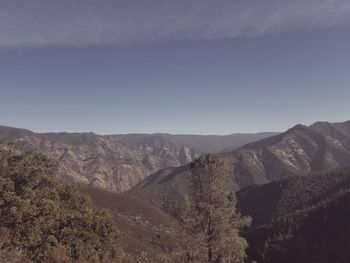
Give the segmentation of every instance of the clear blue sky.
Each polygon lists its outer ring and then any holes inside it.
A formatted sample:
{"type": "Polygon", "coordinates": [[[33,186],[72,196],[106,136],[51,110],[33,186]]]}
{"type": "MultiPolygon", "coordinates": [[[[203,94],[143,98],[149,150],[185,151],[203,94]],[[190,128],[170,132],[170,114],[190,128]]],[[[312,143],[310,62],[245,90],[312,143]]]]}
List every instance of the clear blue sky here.
{"type": "Polygon", "coordinates": [[[350,13],[349,1],[323,1],[325,10],[314,9],[320,0],[295,1],[295,6],[275,0],[249,1],[250,5],[243,5],[241,1],[205,1],[201,16],[195,8],[198,1],[178,1],[178,6],[169,1],[163,7],[155,0],[148,0],[144,6],[137,5],[135,1],[76,1],[77,5],[69,5],[67,0],[57,7],[54,1],[31,0],[31,7],[18,0],[0,0],[0,125],[4,125],[27,128],[36,131],[91,131],[104,134],[109,133],[163,132],[174,133],[225,134],[241,132],[282,131],[298,123],[309,124],[318,120],[339,121],[350,120],[350,24],[347,18],[350,13]],[[139,20],[131,23],[127,18],[114,19],[114,12],[139,20]],[[77,17],[70,21],[72,15],[66,17],[68,11],[77,12],[77,17]],[[233,12],[246,15],[230,20],[233,12]],[[90,11],[73,11],[79,7],[90,11]],[[333,4],[341,5],[338,10],[333,4]],[[263,7],[257,3],[267,3],[263,7]],[[182,16],[184,10],[189,13],[182,16]],[[224,13],[230,8],[231,13],[224,13]],[[46,12],[47,16],[39,17],[46,12]],[[172,21],[167,20],[172,15],[172,21]]]}

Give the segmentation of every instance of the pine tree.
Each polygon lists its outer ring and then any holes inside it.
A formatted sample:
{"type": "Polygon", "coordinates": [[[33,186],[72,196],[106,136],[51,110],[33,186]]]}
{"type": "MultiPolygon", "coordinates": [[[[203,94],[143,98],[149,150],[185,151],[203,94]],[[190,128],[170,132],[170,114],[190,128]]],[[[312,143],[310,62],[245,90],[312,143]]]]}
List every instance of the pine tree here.
{"type": "Polygon", "coordinates": [[[186,263],[198,263],[203,262],[204,259],[200,249],[204,246],[202,234],[197,232],[196,225],[196,214],[194,208],[193,203],[189,195],[183,195],[179,202],[179,206],[177,218],[181,221],[183,226],[182,230],[179,234],[178,240],[181,240],[181,245],[182,257],[181,262],[186,263]]]}
{"type": "Polygon", "coordinates": [[[205,261],[209,263],[239,263],[244,261],[247,244],[246,240],[239,235],[239,231],[247,221],[235,210],[236,198],[230,189],[230,184],[228,168],[226,161],[217,155],[209,154],[196,160],[191,166],[191,172],[189,177],[190,185],[190,195],[193,223],[191,224],[193,231],[201,235],[203,242],[205,254],[205,261]]]}

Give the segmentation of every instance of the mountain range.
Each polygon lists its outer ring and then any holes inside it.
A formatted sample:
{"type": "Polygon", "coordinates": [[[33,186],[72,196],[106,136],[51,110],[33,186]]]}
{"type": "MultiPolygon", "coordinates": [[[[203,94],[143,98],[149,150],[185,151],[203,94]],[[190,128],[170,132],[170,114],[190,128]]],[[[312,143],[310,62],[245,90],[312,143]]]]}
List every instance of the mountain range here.
{"type": "Polygon", "coordinates": [[[236,148],[244,144],[271,136],[277,133],[236,134],[220,136],[154,134],[99,135],[94,133],[36,133],[29,130],[0,126],[0,139],[13,141],[23,148],[38,151],[46,155],[51,161],[57,175],[73,182],[87,184],[117,192],[123,192],[128,190],[151,174],[166,167],[177,167],[188,163],[203,154],[209,152],[218,152],[230,148],[236,148]]]}
{"type": "Polygon", "coordinates": [[[237,193],[237,210],[245,216],[251,217],[253,223],[241,233],[248,241],[247,262],[272,263],[307,263],[311,262],[324,263],[332,262],[345,263],[350,259],[349,227],[350,173],[350,121],[339,123],[318,122],[309,126],[297,125],[280,134],[263,133],[260,140],[254,141],[258,135],[246,135],[252,140],[244,145],[234,144],[234,137],[243,135],[219,136],[209,136],[154,134],[100,135],[92,133],[35,133],[27,130],[5,127],[0,127],[0,139],[13,141],[22,148],[42,152],[48,157],[58,176],[69,180],[82,192],[88,195],[93,203],[100,208],[109,210],[114,221],[120,230],[120,245],[125,252],[137,262],[164,262],[162,257],[181,249],[181,237],[182,225],[176,218],[179,208],[178,204],[182,194],[188,193],[188,177],[192,160],[207,152],[218,152],[229,163],[231,189],[237,193]]]}
{"type": "MultiPolygon", "coordinates": [[[[251,185],[260,184],[264,184],[292,176],[306,176],[313,173],[330,171],[337,168],[350,166],[350,121],[339,123],[318,122],[309,126],[301,125],[297,125],[283,133],[272,136],[265,139],[247,144],[232,151],[226,151],[220,154],[228,161],[231,170],[232,188],[236,191],[251,185]]],[[[189,172],[189,165],[185,165],[180,167],[163,169],[148,177],[143,181],[134,187],[132,191],[150,200],[157,205],[167,209],[167,204],[179,194],[186,193],[187,189],[187,176],[189,172]]]]}

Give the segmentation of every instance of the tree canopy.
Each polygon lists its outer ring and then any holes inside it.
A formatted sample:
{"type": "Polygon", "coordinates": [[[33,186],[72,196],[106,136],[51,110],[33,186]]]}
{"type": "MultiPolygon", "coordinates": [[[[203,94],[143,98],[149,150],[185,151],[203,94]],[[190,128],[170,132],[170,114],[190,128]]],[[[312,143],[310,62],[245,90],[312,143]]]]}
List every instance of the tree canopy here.
{"type": "Polygon", "coordinates": [[[29,258],[35,262],[46,262],[47,257],[54,248],[63,247],[71,259],[76,259],[80,258],[92,260],[99,260],[106,256],[117,257],[122,253],[118,244],[118,232],[111,218],[106,211],[96,209],[89,199],[72,186],[65,183],[54,177],[48,161],[43,155],[37,153],[21,151],[10,143],[0,142],[0,226],[8,229],[11,233],[11,243],[25,252],[29,258]]]}
{"type": "Polygon", "coordinates": [[[228,263],[236,263],[243,262],[247,245],[246,240],[239,235],[240,229],[248,222],[247,218],[243,218],[236,210],[236,198],[234,193],[230,189],[229,176],[226,161],[217,155],[209,154],[196,160],[191,166],[191,172],[189,177],[190,185],[190,193],[188,198],[184,198],[184,203],[187,208],[187,213],[182,217],[184,222],[188,225],[188,230],[192,238],[198,239],[191,242],[197,246],[197,250],[192,249],[188,257],[188,262],[228,263]]]}

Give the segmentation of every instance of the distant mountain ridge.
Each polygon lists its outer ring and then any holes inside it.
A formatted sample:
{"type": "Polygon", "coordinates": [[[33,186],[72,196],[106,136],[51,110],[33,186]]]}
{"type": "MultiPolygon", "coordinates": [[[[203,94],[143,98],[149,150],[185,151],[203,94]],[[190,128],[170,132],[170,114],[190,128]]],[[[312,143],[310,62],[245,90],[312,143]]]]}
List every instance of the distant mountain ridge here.
{"type": "Polygon", "coordinates": [[[89,184],[117,192],[122,192],[128,190],[149,175],[163,168],[180,166],[190,162],[205,152],[219,151],[229,147],[236,147],[248,142],[264,138],[275,133],[246,134],[219,136],[185,135],[155,134],[100,135],[93,133],[36,133],[29,130],[0,126],[0,140],[8,140],[13,141],[22,147],[39,151],[45,154],[52,161],[58,176],[80,183],[89,184]]]}
{"type": "Polygon", "coordinates": [[[129,144],[139,144],[145,140],[149,140],[153,138],[161,138],[167,141],[184,146],[195,149],[201,152],[212,153],[217,153],[222,151],[226,151],[230,149],[235,149],[240,147],[250,142],[256,141],[278,134],[277,132],[263,132],[259,133],[237,133],[229,135],[203,135],[181,134],[167,134],[163,133],[153,134],[137,134],[113,135],[118,138],[122,141],[129,144]]]}
{"type": "Polygon", "coordinates": [[[302,175],[306,175],[312,172],[325,172],[333,169],[350,165],[350,120],[342,123],[317,122],[310,126],[297,125],[283,133],[256,142],[250,143],[240,148],[225,155],[232,165],[234,180],[240,188],[254,184],[261,184],[266,183],[289,176],[302,175]]]}
{"type": "MultiPolygon", "coordinates": [[[[235,191],[254,184],[264,184],[291,176],[305,176],[311,173],[323,172],[330,171],[337,168],[350,166],[350,120],[342,123],[338,123],[318,122],[310,126],[297,125],[283,133],[254,142],[245,145],[233,151],[222,153],[229,163],[232,177],[233,187],[235,191]]],[[[181,167],[160,171],[150,176],[133,188],[132,191],[143,196],[159,206],[163,206],[167,203],[165,199],[172,198],[178,194],[185,193],[188,185],[186,180],[189,170],[188,166],[181,167]]]]}

